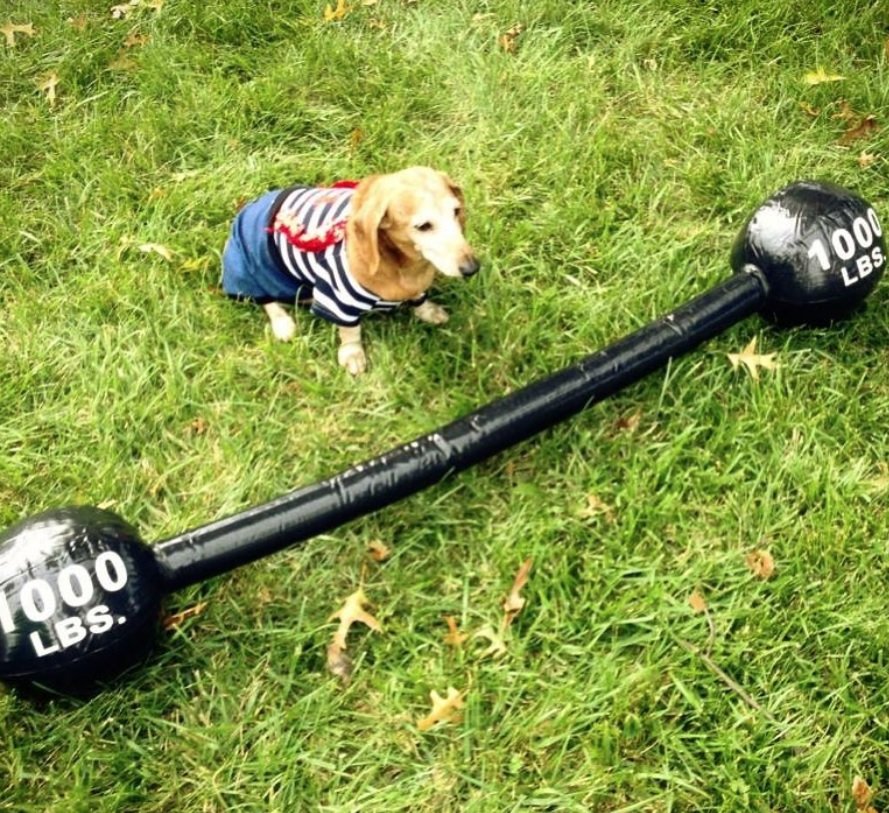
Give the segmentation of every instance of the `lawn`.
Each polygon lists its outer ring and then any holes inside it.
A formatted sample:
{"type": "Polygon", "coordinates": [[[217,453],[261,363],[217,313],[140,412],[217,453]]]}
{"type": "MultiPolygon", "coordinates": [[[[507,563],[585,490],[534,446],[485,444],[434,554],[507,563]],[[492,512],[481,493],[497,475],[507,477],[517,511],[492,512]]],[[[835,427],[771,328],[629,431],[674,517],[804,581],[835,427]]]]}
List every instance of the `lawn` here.
{"type": "MultiPolygon", "coordinates": [[[[826,179],[858,191],[889,223],[889,18],[879,2],[699,0],[350,0],[141,0],[112,11],[112,0],[4,0],[0,22],[0,73],[0,528],[45,508],[86,502],[118,512],[156,542],[321,479],[424,433],[601,348],[727,277],[729,248],[748,214],[773,191],[798,178],[826,179]],[[292,344],[275,343],[258,308],[228,301],[218,289],[221,246],[239,203],[269,189],[300,181],[321,184],[415,164],[437,165],[463,184],[479,276],[436,286],[451,322],[436,329],[400,313],[367,321],[368,373],[353,380],[336,365],[333,328],[303,312],[292,344]]],[[[889,809],[889,627],[886,623],[889,527],[889,283],[854,318],[833,327],[779,330],[755,316],[583,415],[403,502],[274,556],[170,596],[154,657],[90,699],[0,692],[0,811],[196,811],[857,811],[889,809]],[[381,631],[355,624],[348,633],[349,684],[327,668],[337,609],[361,586],[381,631]],[[777,364],[753,376],[728,360],[752,340],[777,364]],[[462,710],[425,731],[417,724],[450,688],[461,694],[462,710]],[[520,611],[505,625],[503,604],[521,564],[532,561],[520,611]],[[384,562],[369,554],[371,542],[387,546],[384,562]]]]}

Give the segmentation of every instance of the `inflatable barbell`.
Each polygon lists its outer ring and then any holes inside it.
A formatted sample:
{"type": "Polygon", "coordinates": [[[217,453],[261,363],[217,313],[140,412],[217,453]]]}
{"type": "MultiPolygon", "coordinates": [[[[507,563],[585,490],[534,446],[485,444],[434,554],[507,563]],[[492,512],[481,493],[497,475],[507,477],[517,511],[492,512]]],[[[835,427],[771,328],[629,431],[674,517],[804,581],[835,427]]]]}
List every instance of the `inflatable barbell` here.
{"type": "Polygon", "coordinates": [[[112,512],[92,507],[71,507],[45,511],[0,533],[0,679],[12,683],[34,683],[71,690],[107,681],[147,653],[155,638],[161,602],[166,594],[266,556],[406,497],[538,433],[614,393],[757,311],[782,323],[826,323],[846,315],[870,293],[884,272],[886,252],[881,225],[873,208],[848,190],[825,183],[799,182],[782,189],[756,210],[740,233],[731,253],[733,276],[665,316],[570,367],[512,393],[444,427],[314,485],[306,486],[272,501],[149,546],[127,522],[112,512]]]}

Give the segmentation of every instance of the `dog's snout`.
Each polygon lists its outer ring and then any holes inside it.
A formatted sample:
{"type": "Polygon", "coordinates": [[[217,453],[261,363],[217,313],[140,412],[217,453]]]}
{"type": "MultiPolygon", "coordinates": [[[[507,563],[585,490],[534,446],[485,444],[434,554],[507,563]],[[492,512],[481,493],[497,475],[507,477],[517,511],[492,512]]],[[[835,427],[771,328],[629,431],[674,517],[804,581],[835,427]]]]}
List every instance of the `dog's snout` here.
{"type": "Polygon", "coordinates": [[[462,276],[466,277],[470,277],[476,274],[480,269],[480,263],[478,259],[473,256],[464,261],[459,267],[459,270],[462,276]]]}

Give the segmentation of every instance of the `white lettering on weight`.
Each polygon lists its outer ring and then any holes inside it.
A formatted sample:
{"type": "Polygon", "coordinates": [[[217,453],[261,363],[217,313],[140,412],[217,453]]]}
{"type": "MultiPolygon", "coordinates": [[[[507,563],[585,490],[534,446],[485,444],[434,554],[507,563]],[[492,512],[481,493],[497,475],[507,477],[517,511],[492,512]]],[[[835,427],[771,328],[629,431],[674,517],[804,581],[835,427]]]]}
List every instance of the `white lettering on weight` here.
{"type": "Polygon", "coordinates": [[[808,248],[808,258],[816,260],[823,271],[829,271],[832,267],[831,252],[844,263],[854,260],[854,267],[843,265],[840,270],[844,285],[848,287],[855,284],[883,265],[885,258],[881,247],[877,245],[868,253],[875,240],[883,235],[881,226],[874,210],[870,207],[864,216],[855,217],[851,225],[851,230],[840,227],[833,230],[828,239],[829,246],[820,238],[816,238],[808,248]]]}

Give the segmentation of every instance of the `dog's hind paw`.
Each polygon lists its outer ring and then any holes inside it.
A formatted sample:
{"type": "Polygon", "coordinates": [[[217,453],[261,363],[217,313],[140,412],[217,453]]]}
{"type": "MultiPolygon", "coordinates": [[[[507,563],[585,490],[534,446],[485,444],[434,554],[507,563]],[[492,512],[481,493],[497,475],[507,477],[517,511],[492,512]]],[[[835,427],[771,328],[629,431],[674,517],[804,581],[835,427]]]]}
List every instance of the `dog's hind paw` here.
{"type": "Polygon", "coordinates": [[[286,313],[277,314],[270,318],[270,323],[272,332],[276,339],[280,341],[288,341],[292,340],[296,333],[296,325],[293,319],[286,313]]]}

